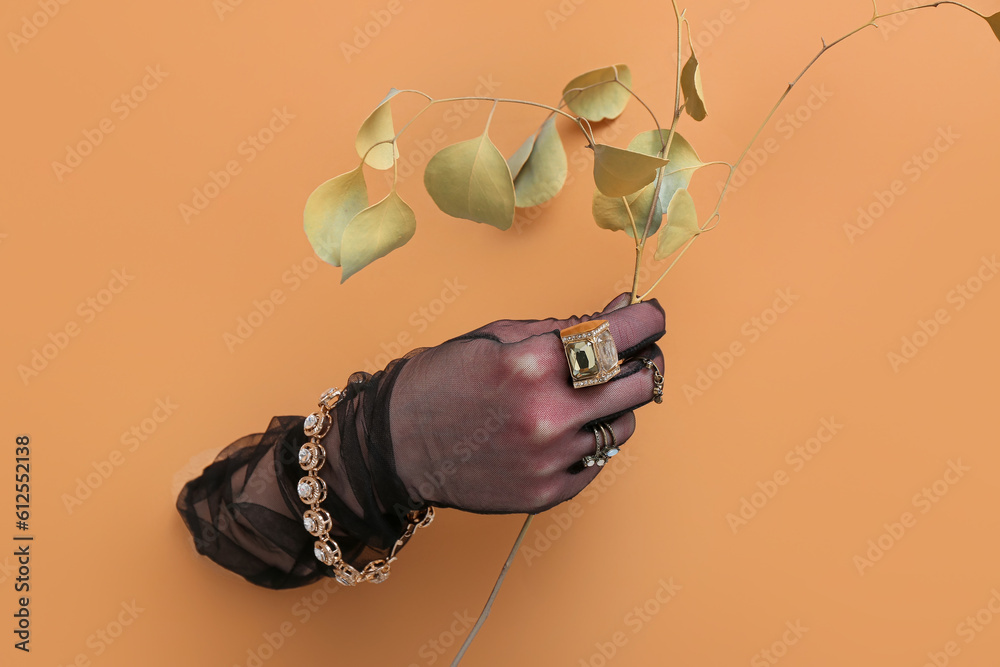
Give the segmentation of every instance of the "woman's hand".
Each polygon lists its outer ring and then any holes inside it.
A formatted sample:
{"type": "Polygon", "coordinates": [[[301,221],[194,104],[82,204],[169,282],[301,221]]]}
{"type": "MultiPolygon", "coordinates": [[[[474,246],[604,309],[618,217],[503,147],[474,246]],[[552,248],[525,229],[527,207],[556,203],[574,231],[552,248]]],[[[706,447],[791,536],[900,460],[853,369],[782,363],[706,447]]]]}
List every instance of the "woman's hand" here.
{"type": "Polygon", "coordinates": [[[483,513],[537,513],[576,496],[599,472],[599,467],[584,468],[579,462],[584,456],[595,453],[596,441],[592,426],[598,422],[610,424],[619,446],[633,434],[636,424],[633,410],[653,399],[653,373],[636,360],[623,364],[621,374],[604,384],[574,390],[559,330],[592,319],[607,319],[621,359],[642,356],[652,360],[662,373],[663,357],[655,343],[665,332],[664,312],[655,299],[631,306],[625,293],[598,314],[565,320],[497,321],[409,358],[396,381],[390,400],[390,423],[396,471],[416,507],[424,503],[483,513]]]}
{"type": "MultiPolygon", "coordinates": [[[[331,415],[333,425],[321,440],[328,457],[318,473],[330,490],[322,505],[332,516],[331,538],[336,540],[344,560],[359,570],[375,559],[388,559],[409,521],[407,513],[430,504],[484,513],[538,513],[578,494],[599,472],[599,467],[584,468],[579,460],[596,452],[596,439],[590,425],[609,422],[620,447],[636,429],[633,409],[653,399],[652,372],[636,361],[626,363],[617,377],[604,384],[573,390],[559,330],[589,319],[607,319],[621,358],[644,356],[663,368],[662,356],[655,343],[664,333],[664,313],[655,301],[628,306],[628,295],[621,295],[599,314],[566,320],[497,321],[433,348],[413,351],[375,374],[353,373],[331,415]]],[[[315,539],[303,526],[304,505],[296,490],[304,473],[299,464],[299,449],[306,441],[303,416],[274,416],[265,432],[245,436],[227,446],[199,476],[189,481],[178,496],[177,507],[193,537],[198,551],[254,583],[271,588],[301,586],[331,572],[313,556],[315,539]]]]}

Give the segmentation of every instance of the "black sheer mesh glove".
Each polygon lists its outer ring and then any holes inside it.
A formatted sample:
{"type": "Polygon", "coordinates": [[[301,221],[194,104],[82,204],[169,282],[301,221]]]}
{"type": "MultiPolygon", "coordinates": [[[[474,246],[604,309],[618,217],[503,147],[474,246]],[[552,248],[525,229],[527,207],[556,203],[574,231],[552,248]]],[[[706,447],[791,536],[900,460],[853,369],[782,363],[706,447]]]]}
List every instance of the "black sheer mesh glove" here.
{"type": "MultiPolygon", "coordinates": [[[[330,489],[323,506],[335,519],[331,537],[337,541],[345,561],[359,569],[372,560],[386,557],[407,526],[406,514],[430,505],[483,513],[537,513],[574,497],[599,474],[600,467],[583,468],[580,459],[595,452],[594,423],[609,423],[620,446],[636,430],[633,410],[653,400],[652,373],[637,360],[624,363],[620,374],[605,384],[574,390],[558,331],[590,319],[607,319],[621,359],[644,356],[663,369],[663,356],[655,343],[664,333],[664,312],[655,300],[630,306],[624,293],[598,314],[564,320],[497,321],[432,348],[414,350],[373,375],[354,372],[334,410],[335,423],[323,440],[328,458],[320,473],[330,489]]],[[[314,539],[302,525],[305,507],[295,491],[303,472],[298,464],[298,448],[308,440],[303,431],[304,416],[273,417],[265,432],[242,437],[224,449],[200,476],[185,484],[176,506],[191,532],[199,552],[258,585],[276,589],[302,586],[334,572],[313,556],[314,539]]]]}

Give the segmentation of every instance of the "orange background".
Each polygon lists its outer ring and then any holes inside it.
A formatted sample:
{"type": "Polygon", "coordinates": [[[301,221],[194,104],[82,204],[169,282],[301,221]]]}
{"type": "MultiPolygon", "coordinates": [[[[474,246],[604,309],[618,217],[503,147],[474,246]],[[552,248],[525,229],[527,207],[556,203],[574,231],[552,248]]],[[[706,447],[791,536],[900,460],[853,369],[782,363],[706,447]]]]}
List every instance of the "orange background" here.
{"type": "MultiPolygon", "coordinates": [[[[313,660],[350,665],[447,665],[466,631],[455,615],[478,614],[523,519],[447,512],[406,548],[387,584],[340,590],[332,584],[279,592],[256,588],[198,555],[173,506],[178,487],[236,437],[264,429],[271,415],[304,414],[320,393],[404,338],[408,347],[433,345],[494,319],[563,316],[601,309],[631,270],[630,242],[591,223],[589,166],[571,163],[572,181],[540,216],[507,233],[440,215],[422,188],[419,169],[399,187],[419,218],[412,242],[339,286],[339,270],[316,262],[301,227],[303,202],[316,185],[355,166],[354,132],[391,86],[420,89],[438,97],[470,95],[485,79],[498,95],[553,103],[570,77],[618,61],[633,67],[635,89],[667,120],[673,100],[673,20],[668,3],[635,1],[266,3],[198,1],[158,5],[70,2],[24,43],[3,46],[4,103],[0,272],[5,287],[3,466],[12,473],[15,435],[30,434],[32,450],[31,654],[13,650],[13,484],[5,478],[0,580],[4,665],[291,665],[313,660]],[[240,173],[188,223],[178,210],[233,159],[240,173]],[[52,166],[107,117],[114,128],[73,171],[57,176],[52,166]],[[228,346],[224,337],[277,289],[282,300],[244,342],[228,346]],[[251,161],[241,143],[267,126],[276,107],[294,116],[251,161]],[[158,66],[164,74],[126,116],[119,100],[158,66]],[[374,16],[391,19],[349,60],[342,50],[374,16]],[[35,377],[18,374],[52,339],[65,343],[35,377]],[[450,279],[462,286],[453,304],[437,302],[450,279]],[[122,439],[135,426],[145,439],[122,439]]],[[[985,665],[1000,656],[1000,621],[987,606],[1000,586],[996,423],[1000,281],[989,281],[960,309],[953,291],[1000,250],[996,208],[1000,44],[980,19],[945,6],[864,32],[821,58],[761,135],[755,172],[727,199],[720,229],[700,240],[655,293],[667,311],[665,403],[641,409],[631,454],[576,500],[537,518],[488,622],[463,665],[771,665],[763,650],[786,666],[924,664],[985,665]],[[947,318],[911,361],[894,369],[888,358],[941,308],[947,318]],[[808,462],[787,454],[817,434],[825,417],[843,426],[808,462]],[[861,236],[844,232],[862,207],[874,210],[898,178],[896,198],[861,236]],[[790,290],[799,300],[774,320],[775,291],[790,290]],[[684,395],[701,371],[716,376],[701,396],[684,395]],[[857,565],[880,539],[887,552],[868,566],[857,565]],[[913,172],[912,155],[926,152],[933,165],[913,172]],[[725,358],[733,342],[743,343],[743,356],[725,358]]],[[[821,45],[867,20],[871,4],[694,0],[687,5],[703,65],[709,120],[680,126],[704,159],[734,160],[785,86],[821,45]]],[[[436,127],[450,143],[479,134],[489,106],[470,112],[448,107],[424,115],[401,139],[403,158],[417,161],[436,127]]],[[[538,111],[502,107],[490,135],[507,156],[540,122],[538,111]]],[[[40,7],[35,0],[4,3],[2,30],[17,33],[40,7]]],[[[650,126],[634,102],[622,118],[618,146],[650,126]]],[[[698,208],[708,211],[721,168],[696,176],[698,208]]],[[[579,133],[560,121],[567,150],[585,158],[579,133]]],[[[397,127],[418,107],[413,96],[394,102],[397,127]]],[[[386,192],[371,172],[371,200],[386,192]]],[[[996,0],[979,0],[984,14],[1000,10],[996,0]]]]}

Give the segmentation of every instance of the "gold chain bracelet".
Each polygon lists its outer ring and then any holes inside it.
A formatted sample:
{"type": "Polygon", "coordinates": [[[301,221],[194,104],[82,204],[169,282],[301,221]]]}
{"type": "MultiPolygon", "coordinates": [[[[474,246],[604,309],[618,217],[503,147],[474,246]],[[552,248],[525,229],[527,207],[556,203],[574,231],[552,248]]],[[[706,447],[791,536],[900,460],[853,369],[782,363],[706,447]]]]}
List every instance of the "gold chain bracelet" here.
{"type": "Polygon", "coordinates": [[[404,533],[394,544],[387,558],[373,560],[360,571],[343,560],[339,545],[329,534],[333,524],[331,514],[320,506],[327,495],[327,484],[317,473],[326,462],[326,452],[321,442],[333,423],[329,413],[340,400],[341,393],[335,386],[323,393],[318,401],[319,410],[307,416],[304,422],[304,433],[310,440],[301,447],[299,453],[299,465],[307,474],[298,481],[297,491],[300,499],[310,507],[303,514],[303,524],[306,530],[317,539],[314,545],[314,554],[319,561],[333,568],[336,580],[345,586],[352,586],[360,582],[380,583],[388,578],[391,563],[396,560],[396,553],[412,536],[417,528],[429,525],[435,516],[432,506],[409,512],[407,518],[409,523],[404,533]]]}

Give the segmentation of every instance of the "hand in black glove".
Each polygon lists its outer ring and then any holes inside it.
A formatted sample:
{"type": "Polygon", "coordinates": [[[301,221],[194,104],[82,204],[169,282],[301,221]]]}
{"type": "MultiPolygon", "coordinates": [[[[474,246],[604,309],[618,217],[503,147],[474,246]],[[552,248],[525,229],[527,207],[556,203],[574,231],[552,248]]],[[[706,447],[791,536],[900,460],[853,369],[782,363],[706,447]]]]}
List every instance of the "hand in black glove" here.
{"type": "Polygon", "coordinates": [[[498,321],[423,352],[408,361],[397,379],[390,404],[391,433],[397,472],[415,505],[427,504],[483,513],[533,513],[544,511],[578,494],[601,470],[596,466],[574,475],[583,467],[577,464],[586,455],[595,453],[595,436],[590,426],[599,421],[610,424],[619,445],[626,441],[635,430],[634,409],[652,400],[652,373],[636,360],[626,364],[618,376],[603,385],[574,389],[569,380],[569,369],[558,331],[590,319],[607,319],[621,359],[644,355],[663,369],[662,355],[655,343],[664,333],[664,313],[655,300],[627,307],[628,294],[616,298],[605,310],[588,317],[534,321],[498,321]]]}
{"type": "MultiPolygon", "coordinates": [[[[619,376],[599,386],[573,390],[559,330],[590,319],[607,319],[621,358],[644,356],[663,369],[663,357],[655,343],[664,333],[664,315],[656,300],[628,306],[628,295],[621,295],[599,314],[566,320],[498,321],[432,348],[412,351],[375,374],[353,373],[334,412],[336,423],[323,440],[329,458],[320,473],[331,490],[324,505],[336,522],[331,534],[341,548],[344,560],[360,569],[368,562],[386,555],[405,527],[407,512],[431,505],[484,513],[540,512],[575,496],[599,473],[599,467],[583,468],[579,461],[597,448],[591,425],[609,423],[620,446],[635,432],[634,409],[653,399],[651,372],[636,361],[625,363],[619,376]]],[[[301,526],[304,506],[295,491],[302,474],[296,453],[305,440],[302,417],[274,417],[265,433],[245,436],[224,449],[199,477],[187,482],[176,503],[200,552],[256,584],[273,588],[300,586],[332,572],[312,555],[314,538],[301,526]]]]}

